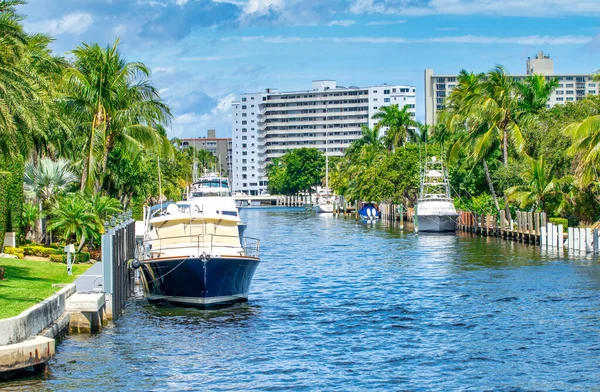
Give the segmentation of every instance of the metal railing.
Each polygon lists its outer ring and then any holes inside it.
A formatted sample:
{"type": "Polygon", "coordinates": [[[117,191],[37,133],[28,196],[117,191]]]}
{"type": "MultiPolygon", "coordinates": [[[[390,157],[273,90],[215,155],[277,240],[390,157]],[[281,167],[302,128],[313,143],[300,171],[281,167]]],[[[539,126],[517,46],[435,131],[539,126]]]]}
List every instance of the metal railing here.
{"type": "Polygon", "coordinates": [[[257,238],[244,237],[239,246],[234,244],[227,243],[227,240],[236,239],[240,238],[237,236],[233,236],[210,234],[193,235],[166,237],[147,240],[143,241],[141,255],[143,260],[164,256],[205,256],[217,255],[221,256],[234,255],[254,257],[258,258],[260,250],[260,242],[257,238]],[[231,250],[229,254],[223,254],[223,251],[231,250]],[[195,248],[195,254],[191,254],[190,250],[195,248]],[[181,254],[176,252],[180,250],[181,254]]]}

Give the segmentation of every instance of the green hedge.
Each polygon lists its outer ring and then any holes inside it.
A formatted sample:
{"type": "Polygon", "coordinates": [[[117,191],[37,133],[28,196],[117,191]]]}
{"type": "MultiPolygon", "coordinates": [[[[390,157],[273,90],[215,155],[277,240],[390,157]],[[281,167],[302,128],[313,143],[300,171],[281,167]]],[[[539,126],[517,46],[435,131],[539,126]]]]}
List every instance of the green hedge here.
{"type": "MultiPolygon", "coordinates": [[[[85,263],[89,262],[90,258],[90,253],[86,252],[75,253],[75,258],[73,259],[74,263],[85,263]]],[[[67,261],[67,257],[65,253],[61,253],[63,254],[51,254],[50,257],[50,261],[55,262],[61,263],[65,263],[65,265],[67,261]]]]}
{"type": "Polygon", "coordinates": [[[7,246],[7,247],[4,248],[4,253],[7,254],[12,255],[16,255],[19,259],[23,259],[24,257],[24,250],[21,248],[16,248],[7,246]]]}
{"type": "Polygon", "coordinates": [[[8,202],[8,190],[10,186],[11,173],[4,171],[0,171],[0,252],[3,247],[7,223],[7,212],[9,203],[8,202]]]}
{"type": "Polygon", "coordinates": [[[23,249],[25,255],[28,256],[49,257],[51,254],[62,253],[64,252],[54,248],[49,248],[42,246],[24,246],[23,249]]]}
{"type": "Polygon", "coordinates": [[[568,227],[568,220],[565,218],[549,218],[549,222],[555,225],[563,225],[564,229],[568,227]]]}
{"type": "Polygon", "coordinates": [[[25,162],[23,156],[17,155],[6,159],[2,168],[4,170],[11,173],[11,180],[8,185],[7,194],[8,203],[7,218],[7,231],[19,232],[21,228],[22,213],[24,201],[24,191],[23,184],[24,168],[25,162]]]}

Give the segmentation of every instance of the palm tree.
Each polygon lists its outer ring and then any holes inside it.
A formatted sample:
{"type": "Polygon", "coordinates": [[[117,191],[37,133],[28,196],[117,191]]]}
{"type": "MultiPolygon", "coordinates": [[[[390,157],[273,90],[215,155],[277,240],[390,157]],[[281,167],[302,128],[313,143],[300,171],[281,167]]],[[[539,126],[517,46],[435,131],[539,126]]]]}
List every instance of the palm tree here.
{"type": "Polygon", "coordinates": [[[381,107],[377,113],[371,117],[374,119],[381,120],[374,126],[378,130],[382,127],[388,127],[387,131],[384,137],[384,142],[390,152],[397,146],[402,146],[406,140],[414,141],[418,140],[418,133],[415,131],[418,124],[413,118],[411,114],[408,110],[410,106],[406,105],[400,110],[398,104],[393,104],[393,105],[381,107]]]}
{"type": "Polygon", "coordinates": [[[88,204],[78,195],[70,195],[55,203],[51,211],[53,219],[48,228],[50,230],[57,230],[61,232],[64,240],[69,244],[75,236],[75,241],[81,244],[95,232],[102,230],[102,226],[98,222],[96,215],[88,210],[88,204]]]}
{"type": "Polygon", "coordinates": [[[519,202],[522,209],[532,205],[535,210],[540,206],[541,211],[545,211],[547,204],[549,198],[559,193],[560,189],[552,173],[552,170],[546,166],[544,154],[536,160],[529,158],[529,169],[523,174],[523,178],[526,184],[509,188],[506,191],[509,201],[512,200],[519,202]]]}
{"type": "Polygon", "coordinates": [[[473,162],[477,164],[481,163],[484,168],[485,175],[496,209],[500,210],[497,197],[491,177],[486,159],[488,159],[492,152],[491,147],[485,150],[477,149],[475,145],[478,140],[478,131],[481,127],[481,121],[474,114],[482,99],[482,87],[485,75],[481,74],[468,73],[467,71],[461,70],[457,78],[457,85],[446,99],[446,109],[440,113],[439,120],[445,130],[454,132],[456,135],[456,140],[451,149],[449,154],[450,160],[456,160],[462,151],[467,151],[467,160],[463,163],[473,162]]]}
{"type": "Polygon", "coordinates": [[[41,241],[43,237],[42,228],[42,218],[44,211],[55,198],[66,192],[77,179],[75,175],[71,170],[71,165],[69,161],[62,159],[54,161],[49,158],[42,158],[36,166],[32,162],[25,164],[24,177],[24,191],[26,196],[38,204],[38,215],[39,219],[37,224],[35,237],[37,241],[41,241]]]}
{"type": "Polygon", "coordinates": [[[362,137],[356,140],[350,145],[346,151],[346,155],[350,157],[357,156],[362,151],[364,146],[368,146],[374,150],[380,151],[384,150],[384,145],[382,140],[379,135],[379,127],[372,128],[372,129],[364,125],[361,127],[362,137]]]}
{"type": "Polygon", "coordinates": [[[520,105],[523,110],[529,113],[538,113],[547,107],[547,101],[551,94],[558,85],[558,78],[546,79],[546,76],[539,75],[531,75],[526,77],[523,81],[517,83],[520,95],[520,105]]]}
{"type": "Polygon", "coordinates": [[[161,101],[158,91],[149,81],[150,71],[144,64],[137,62],[125,62],[118,50],[119,39],[114,44],[103,49],[97,44],[84,43],[71,52],[75,57],[74,66],[64,72],[64,93],[61,99],[68,113],[77,119],[77,127],[85,137],[84,147],[85,155],[82,172],[81,189],[91,188],[94,183],[97,192],[101,188],[109,154],[118,143],[126,152],[135,153],[144,148],[164,148],[169,141],[156,130],[157,126],[167,122],[171,116],[169,108],[161,101]]]}
{"type": "Polygon", "coordinates": [[[62,60],[53,56],[48,48],[50,38],[43,35],[26,35],[21,24],[23,18],[14,11],[17,6],[25,3],[21,0],[7,0],[0,3],[0,155],[7,156],[18,154],[25,156],[35,145],[39,145],[46,136],[48,129],[47,125],[52,113],[52,102],[51,98],[55,77],[61,70],[62,60]]]}

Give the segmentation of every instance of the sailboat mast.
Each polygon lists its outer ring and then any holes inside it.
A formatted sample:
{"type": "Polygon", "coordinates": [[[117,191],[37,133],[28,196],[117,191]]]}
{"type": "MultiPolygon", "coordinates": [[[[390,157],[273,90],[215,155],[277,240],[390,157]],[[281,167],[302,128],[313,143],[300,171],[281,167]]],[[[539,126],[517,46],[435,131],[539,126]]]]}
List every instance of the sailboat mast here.
{"type": "Polygon", "coordinates": [[[328,185],[328,135],[328,126],[327,121],[328,103],[326,99],[325,104],[325,126],[326,130],[325,135],[325,150],[326,162],[326,191],[327,193],[329,188],[328,185]]]}

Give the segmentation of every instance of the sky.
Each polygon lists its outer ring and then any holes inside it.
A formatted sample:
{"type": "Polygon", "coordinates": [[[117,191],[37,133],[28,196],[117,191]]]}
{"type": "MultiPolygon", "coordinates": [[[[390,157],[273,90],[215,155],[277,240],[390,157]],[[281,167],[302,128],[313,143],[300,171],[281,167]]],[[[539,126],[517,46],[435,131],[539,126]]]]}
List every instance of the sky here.
{"type": "Polygon", "coordinates": [[[105,47],[120,37],[120,50],[127,61],[141,61],[152,69],[152,80],[175,115],[169,129],[169,137],[203,137],[208,129],[216,129],[218,137],[231,137],[231,104],[241,92],[263,92],[267,87],[285,90],[308,90],[315,79],[335,79],[339,85],[371,86],[385,83],[417,86],[417,119],[422,121],[424,116],[423,89],[425,68],[432,68],[436,74],[456,74],[462,69],[483,73],[498,64],[504,65],[512,74],[524,74],[526,58],[542,50],[552,56],[556,73],[590,73],[600,69],[600,0],[30,0],[18,11],[26,16],[25,25],[28,32],[46,32],[55,38],[52,48],[57,53],[68,57],[70,51],[83,42],[96,42],[105,47]]]}

